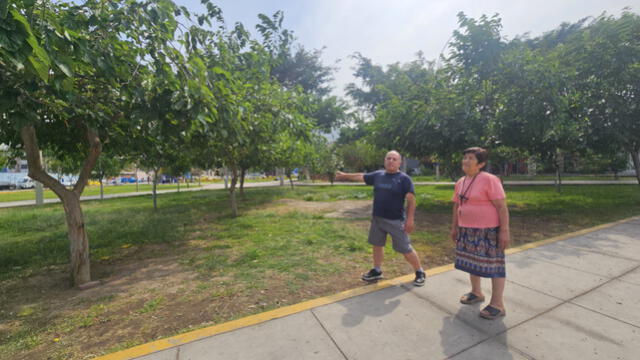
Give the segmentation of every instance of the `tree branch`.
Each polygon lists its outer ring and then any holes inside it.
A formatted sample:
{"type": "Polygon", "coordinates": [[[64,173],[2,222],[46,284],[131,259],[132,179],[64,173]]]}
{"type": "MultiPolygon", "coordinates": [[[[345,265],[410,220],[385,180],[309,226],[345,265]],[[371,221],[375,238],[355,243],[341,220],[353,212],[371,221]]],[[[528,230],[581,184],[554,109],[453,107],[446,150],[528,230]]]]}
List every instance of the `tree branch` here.
{"type": "Polygon", "coordinates": [[[40,152],[35,129],[33,125],[28,125],[21,128],[21,137],[24,146],[28,164],[28,173],[29,177],[40,182],[51,189],[62,199],[68,190],[58,181],[43,170],[40,156],[40,152]]]}
{"type": "Polygon", "coordinates": [[[75,185],[73,190],[79,197],[83,191],[91,174],[91,172],[96,165],[98,159],[102,151],[102,144],[98,134],[96,131],[88,127],[87,128],[86,136],[90,146],[89,151],[85,160],[81,171],[78,180],[75,185]]]}

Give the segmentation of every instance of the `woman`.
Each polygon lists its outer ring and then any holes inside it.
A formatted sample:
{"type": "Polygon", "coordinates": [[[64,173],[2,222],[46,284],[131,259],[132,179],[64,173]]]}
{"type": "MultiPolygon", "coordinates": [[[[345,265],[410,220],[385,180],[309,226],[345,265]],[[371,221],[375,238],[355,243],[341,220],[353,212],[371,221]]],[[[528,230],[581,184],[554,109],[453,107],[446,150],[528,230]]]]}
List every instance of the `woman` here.
{"type": "Polygon", "coordinates": [[[482,170],[487,164],[487,150],[477,147],[467,148],[463,153],[462,168],[465,175],[457,181],[453,198],[454,204],[452,219],[451,238],[456,246],[456,257],[455,268],[470,273],[471,291],[461,297],[460,302],[464,304],[471,304],[485,301],[481,286],[481,277],[492,278],[492,294],[490,302],[479,314],[482,318],[495,319],[506,314],[503,298],[506,274],[505,270],[504,251],[510,242],[509,225],[509,214],[506,204],[505,195],[501,182],[497,177],[482,170]]]}

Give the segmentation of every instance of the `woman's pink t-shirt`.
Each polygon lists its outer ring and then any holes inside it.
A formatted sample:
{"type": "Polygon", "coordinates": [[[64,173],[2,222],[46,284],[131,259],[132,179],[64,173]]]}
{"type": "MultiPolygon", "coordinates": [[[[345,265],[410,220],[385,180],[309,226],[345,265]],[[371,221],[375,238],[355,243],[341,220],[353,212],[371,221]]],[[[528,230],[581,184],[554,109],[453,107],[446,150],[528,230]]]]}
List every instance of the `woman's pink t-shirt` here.
{"type": "Polygon", "coordinates": [[[458,208],[458,225],[462,227],[477,228],[490,228],[500,226],[498,211],[490,200],[504,199],[506,196],[499,178],[486,172],[482,171],[475,176],[477,177],[469,189],[471,182],[468,178],[465,183],[464,176],[457,181],[455,185],[455,192],[452,201],[460,204],[459,194],[463,194],[468,200],[463,201],[458,208]]]}

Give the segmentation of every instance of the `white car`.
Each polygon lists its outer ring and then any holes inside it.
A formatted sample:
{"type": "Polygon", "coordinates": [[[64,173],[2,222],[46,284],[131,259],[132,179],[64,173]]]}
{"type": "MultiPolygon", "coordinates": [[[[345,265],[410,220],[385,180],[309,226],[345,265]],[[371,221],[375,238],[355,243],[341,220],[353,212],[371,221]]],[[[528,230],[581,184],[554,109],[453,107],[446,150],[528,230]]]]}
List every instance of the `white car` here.
{"type": "Polygon", "coordinates": [[[30,178],[29,177],[25,177],[17,183],[17,188],[22,189],[28,189],[36,187],[34,181],[30,178]]]}

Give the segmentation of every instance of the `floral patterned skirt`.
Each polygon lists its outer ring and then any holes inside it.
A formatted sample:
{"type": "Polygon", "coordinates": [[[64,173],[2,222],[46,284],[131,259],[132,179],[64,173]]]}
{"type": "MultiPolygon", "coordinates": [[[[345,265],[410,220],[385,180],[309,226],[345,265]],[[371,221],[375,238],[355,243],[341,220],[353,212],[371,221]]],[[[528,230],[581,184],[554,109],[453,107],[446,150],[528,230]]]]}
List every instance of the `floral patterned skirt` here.
{"type": "Polygon", "coordinates": [[[504,251],[499,250],[498,237],[499,227],[491,228],[473,228],[459,227],[456,245],[456,255],[455,268],[481,277],[490,278],[506,278],[505,261],[504,251]]]}

